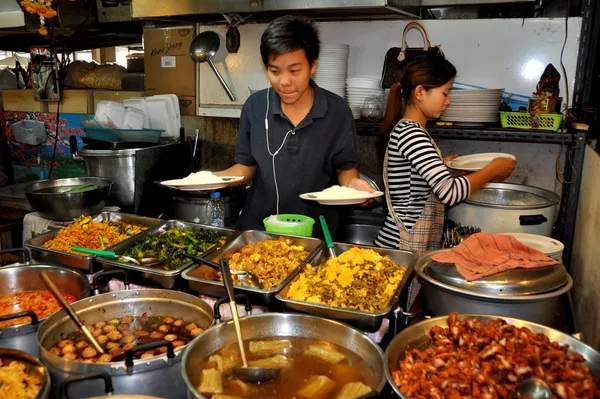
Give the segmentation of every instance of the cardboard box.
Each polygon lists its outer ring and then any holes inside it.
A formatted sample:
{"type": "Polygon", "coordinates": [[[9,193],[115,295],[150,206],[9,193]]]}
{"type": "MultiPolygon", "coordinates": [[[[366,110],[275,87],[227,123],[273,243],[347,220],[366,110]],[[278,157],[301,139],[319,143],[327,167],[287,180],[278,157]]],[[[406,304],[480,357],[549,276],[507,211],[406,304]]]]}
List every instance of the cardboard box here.
{"type": "Polygon", "coordinates": [[[179,102],[180,111],[180,115],[185,116],[196,116],[197,111],[196,98],[197,97],[186,97],[178,96],[179,102]]]}
{"type": "Polygon", "coordinates": [[[34,99],[34,95],[32,89],[2,89],[3,107],[5,111],[37,112],[42,112],[42,107],[41,102],[36,102],[34,99]]]}
{"type": "Polygon", "coordinates": [[[92,109],[90,113],[94,114],[96,109],[97,104],[102,101],[122,102],[126,99],[145,96],[145,92],[135,91],[120,91],[98,90],[93,90],[92,92],[93,102],[92,109]]]}
{"type": "Polygon", "coordinates": [[[195,26],[182,26],[166,28],[144,30],[144,53],[145,87],[148,96],[159,94],[173,94],[183,97],[192,97],[196,95],[196,66],[189,56],[189,48],[195,36],[195,26]]]}
{"type": "MultiPolygon", "coordinates": [[[[59,110],[61,114],[65,113],[74,114],[94,114],[93,108],[92,91],[90,90],[65,89],[63,92],[63,96],[59,110]]],[[[43,102],[42,105],[43,112],[57,113],[57,102],[43,102]]]]}

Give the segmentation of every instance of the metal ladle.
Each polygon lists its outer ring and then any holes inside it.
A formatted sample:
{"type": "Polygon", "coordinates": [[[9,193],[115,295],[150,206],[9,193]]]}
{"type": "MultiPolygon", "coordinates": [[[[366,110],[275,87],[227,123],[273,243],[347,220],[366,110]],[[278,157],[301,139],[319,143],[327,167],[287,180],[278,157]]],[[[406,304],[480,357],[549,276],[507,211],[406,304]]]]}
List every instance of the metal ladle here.
{"type": "Polygon", "coordinates": [[[223,279],[230,301],[230,307],[236,331],[238,343],[243,363],[243,367],[236,367],[232,369],[234,375],[242,381],[252,383],[259,383],[269,381],[277,377],[281,369],[275,368],[249,367],[247,361],[242,332],[238,314],[232,278],[228,262],[223,257],[220,261],[221,270],[223,275],[223,279]]]}
{"type": "Polygon", "coordinates": [[[517,385],[517,387],[510,394],[510,399],[551,399],[552,395],[552,392],[548,385],[542,380],[537,378],[532,378],[523,381],[517,385]]]}
{"type": "MultiPolygon", "coordinates": [[[[248,271],[244,270],[230,270],[230,273],[234,275],[238,278],[239,285],[245,286],[251,288],[262,289],[262,285],[257,277],[252,273],[248,271]]],[[[200,264],[204,264],[216,270],[220,270],[221,269],[220,265],[206,258],[187,254],[184,254],[184,256],[197,262],[200,264]]]]}
{"type": "Polygon", "coordinates": [[[221,40],[218,34],[212,31],[208,31],[198,34],[191,44],[189,53],[192,60],[199,63],[207,62],[214,72],[232,102],[236,100],[236,99],[233,93],[213,63],[212,59],[216,54],[219,49],[221,40]]]}

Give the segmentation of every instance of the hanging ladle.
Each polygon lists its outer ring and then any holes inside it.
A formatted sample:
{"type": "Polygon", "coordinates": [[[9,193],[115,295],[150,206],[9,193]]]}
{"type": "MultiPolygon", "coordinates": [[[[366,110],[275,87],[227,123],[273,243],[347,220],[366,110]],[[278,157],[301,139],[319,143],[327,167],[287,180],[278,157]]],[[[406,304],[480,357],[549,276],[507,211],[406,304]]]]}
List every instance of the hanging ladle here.
{"type": "Polygon", "coordinates": [[[235,101],[236,99],[233,93],[217,69],[212,60],[212,59],[216,54],[220,46],[220,37],[216,32],[210,31],[199,33],[191,44],[189,53],[192,60],[199,63],[207,62],[216,75],[231,101],[235,101]]]}
{"type": "MultiPolygon", "coordinates": [[[[257,277],[252,273],[248,271],[244,270],[230,270],[231,274],[236,275],[237,278],[240,285],[252,288],[262,289],[262,285],[257,277]]],[[[200,264],[205,264],[210,267],[216,270],[221,270],[221,266],[218,264],[206,258],[192,255],[184,254],[184,256],[195,261],[200,264]]]]}
{"type": "Polygon", "coordinates": [[[523,381],[517,385],[515,389],[510,394],[509,399],[551,399],[552,395],[552,392],[548,385],[542,380],[537,378],[532,378],[523,381]]]}
{"type": "Polygon", "coordinates": [[[278,376],[281,370],[276,368],[249,367],[246,356],[246,355],[239,317],[235,300],[235,296],[233,282],[228,262],[222,258],[220,264],[224,282],[230,302],[231,311],[236,331],[238,343],[243,363],[243,367],[236,367],[232,369],[234,375],[242,381],[252,383],[257,383],[266,382],[272,380],[278,376]]]}

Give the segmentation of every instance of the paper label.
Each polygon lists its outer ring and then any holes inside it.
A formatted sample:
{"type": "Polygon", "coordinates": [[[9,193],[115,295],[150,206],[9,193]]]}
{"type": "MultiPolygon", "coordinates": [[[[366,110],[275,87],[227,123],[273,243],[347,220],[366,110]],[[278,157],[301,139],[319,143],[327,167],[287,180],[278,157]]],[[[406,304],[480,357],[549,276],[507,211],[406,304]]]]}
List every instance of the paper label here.
{"type": "Polygon", "coordinates": [[[161,67],[164,68],[175,68],[176,66],[176,57],[174,56],[162,56],[161,59],[161,67]]]}

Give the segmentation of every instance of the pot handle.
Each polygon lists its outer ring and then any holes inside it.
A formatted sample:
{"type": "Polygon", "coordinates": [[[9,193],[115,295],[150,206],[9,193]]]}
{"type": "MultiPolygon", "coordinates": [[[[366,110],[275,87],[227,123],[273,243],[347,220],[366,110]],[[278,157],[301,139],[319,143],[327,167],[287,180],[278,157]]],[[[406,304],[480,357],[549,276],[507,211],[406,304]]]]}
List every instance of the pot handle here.
{"type": "Polygon", "coordinates": [[[539,214],[535,215],[519,215],[520,225],[525,226],[541,225],[542,224],[548,221],[548,219],[542,214],[539,214]]]}
{"type": "Polygon", "coordinates": [[[101,271],[95,274],[92,283],[92,292],[96,295],[100,294],[104,287],[100,290],[100,284],[99,279],[109,276],[119,275],[121,276],[126,287],[128,288],[129,285],[127,273],[122,269],[117,269],[119,270],[101,271]]]}
{"type": "Polygon", "coordinates": [[[76,137],[72,135],[69,138],[70,152],[73,159],[77,161],[83,161],[83,159],[79,154],[78,152],[77,141],[76,137]]]}
{"type": "MultiPolygon", "coordinates": [[[[214,314],[214,318],[217,324],[220,322],[221,317],[220,310],[220,306],[226,304],[230,302],[228,297],[218,299],[213,308],[214,314]]],[[[244,294],[235,294],[236,303],[237,302],[245,301],[245,309],[246,313],[251,313],[252,309],[249,298],[244,294]]]]}
{"type": "Polygon", "coordinates": [[[14,248],[10,249],[0,250],[0,255],[2,254],[15,253],[22,253],[23,257],[23,262],[27,264],[30,260],[29,253],[26,248],[14,248]]]}
{"type": "Polygon", "coordinates": [[[155,349],[163,346],[167,346],[167,359],[172,360],[175,356],[173,343],[166,340],[162,340],[135,346],[125,352],[125,365],[127,369],[127,374],[130,375],[133,373],[134,360],[133,358],[135,353],[155,349]]]}
{"type": "Polygon", "coordinates": [[[103,379],[105,383],[105,393],[108,395],[112,394],[114,391],[112,380],[109,374],[105,372],[100,371],[98,372],[94,372],[67,377],[60,385],[60,399],[69,399],[68,393],[68,389],[69,385],[80,382],[98,379],[103,379]]]}
{"type": "MultiPolygon", "coordinates": [[[[38,320],[36,313],[30,310],[25,311],[11,314],[5,315],[0,316],[0,322],[25,317],[30,317],[32,321],[29,323],[33,326],[37,325],[39,321],[38,320]]],[[[2,332],[0,328],[0,336],[2,332]]]]}

